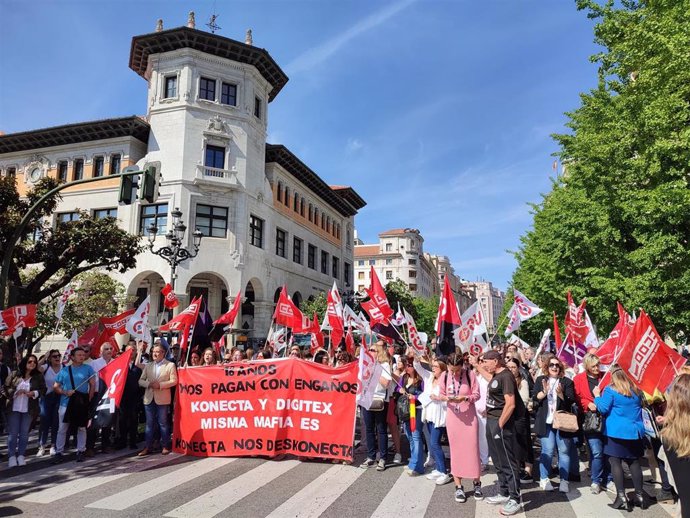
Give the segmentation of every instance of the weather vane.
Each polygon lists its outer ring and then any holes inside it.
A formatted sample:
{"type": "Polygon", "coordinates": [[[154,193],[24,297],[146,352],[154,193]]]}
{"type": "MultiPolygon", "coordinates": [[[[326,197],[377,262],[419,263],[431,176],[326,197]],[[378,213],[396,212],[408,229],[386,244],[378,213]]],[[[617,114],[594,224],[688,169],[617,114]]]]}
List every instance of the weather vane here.
{"type": "Polygon", "coordinates": [[[216,31],[221,29],[221,27],[216,24],[216,20],[218,16],[219,15],[213,14],[212,14],[209,21],[210,22],[206,24],[214,35],[216,31]]]}

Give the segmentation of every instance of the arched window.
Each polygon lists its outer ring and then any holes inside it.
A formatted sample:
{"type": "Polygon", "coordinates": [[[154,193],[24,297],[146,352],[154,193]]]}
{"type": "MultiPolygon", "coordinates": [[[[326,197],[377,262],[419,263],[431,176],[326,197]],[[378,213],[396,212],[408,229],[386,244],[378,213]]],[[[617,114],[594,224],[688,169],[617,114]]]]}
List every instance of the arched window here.
{"type": "Polygon", "coordinates": [[[309,203],[308,214],[308,218],[309,222],[313,222],[314,216],[314,209],[312,203],[309,203]]]}
{"type": "Polygon", "coordinates": [[[286,206],[289,206],[290,200],[290,194],[289,187],[287,186],[285,186],[285,191],[284,202],[286,206]]]}
{"type": "Polygon", "coordinates": [[[299,212],[299,196],[297,192],[295,192],[294,195],[294,199],[293,208],[295,212],[299,212]]]}
{"type": "Polygon", "coordinates": [[[300,214],[303,218],[305,215],[305,199],[302,197],[300,201],[300,214]]]}
{"type": "Polygon", "coordinates": [[[321,213],[321,222],[320,224],[321,228],[325,230],[325,214],[323,213],[321,213]]]}
{"type": "Polygon", "coordinates": [[[341,225],[339,224],[337,224],[336,229],[336,238],[339,239],[341,238],[341,225]]]}
{"type": "Polygon", "coordinates": [[[282,202],[282,193],[283,187],[282,182],[278,182],[277,189],[277,200],[280,202],[282,202]]]}

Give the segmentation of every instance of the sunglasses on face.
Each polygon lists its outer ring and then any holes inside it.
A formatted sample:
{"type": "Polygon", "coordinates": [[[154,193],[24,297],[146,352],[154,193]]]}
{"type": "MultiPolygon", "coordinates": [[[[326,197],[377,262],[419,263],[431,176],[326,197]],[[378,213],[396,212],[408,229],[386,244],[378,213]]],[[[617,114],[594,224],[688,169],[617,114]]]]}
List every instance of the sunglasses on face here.
{"type": "Polygon", "coordinates": [[[31,360],[27,361],[27,364],[34,364],[37,362],[34,360],[31,360]]]}
{"type": "Polygon", "coordinates": [[[549,366],[551,368],[559,368],[560,370],[560,364],[554,363],[550,363],[549,366]]]}
{"type": "Polygon", "coordinates": [[[59,359],[62,357],[59,355],[53,355],[49,358],[54,359],[59,359]]]}

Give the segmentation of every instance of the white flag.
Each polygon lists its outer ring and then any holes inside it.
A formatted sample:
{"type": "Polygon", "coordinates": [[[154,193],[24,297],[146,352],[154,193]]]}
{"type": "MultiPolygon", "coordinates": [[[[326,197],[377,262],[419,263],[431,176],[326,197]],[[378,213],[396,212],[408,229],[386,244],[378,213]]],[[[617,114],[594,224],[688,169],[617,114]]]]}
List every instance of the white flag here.
{"type": "Polygon", "coordinates": [[[64,289],[57,302],[56,313],[56,319],[61,320],[65,308],[70,297],[75,291],[68,285],[64,289]]]}
{"type": "Polygon", "coordinates": [[[426,343],[422,341],[422,338],[419,333],[413,318],[405,309],[403,317],[407,323],[409,336],[410,340],[410,344],[415,352],[415,355],[420,356],[426,351],[426,343]]]}
{"type": "Polygon", "coordinates": [[[126,331],[130,334],[130,338],[133,338],[147,342],[150,342],[150,332],[148,323],[150,307],[150,296],[147,297],[140,305],[136,311],[129,318],[126,324],[126,331]]]}
{"type": "Polygon", "coordinates": [[[69,361],[71,352],[78,344],[78,335],[75,329],[68,343],[64,354],[62,360],[62,365],[66,365],[69,361]]]}
{"type": "Polygon", "coordinates": [[[473,342],[473,337],[487,332],[486,325],[478,300],[463,313],[461,318],[462,324],[458,330],[458,338],[464,350],[473,342]]]}
{"type": "Polygon", "coordinates": [[[512,306],[507,315],[508,320],[508,324],[505,330],[504,334],[507,338],[509,336],[520,327],[521,321],[516,308],[516,303],[514,302],[512,306]]]}
{"type": "Polygon", "coordinates": [[[514,288],[514,305],[521,323],[537,315],[543,311],[542,309],[538,307],[519,291],[514,288]]]}
{"type": "Polygon", "coordinates": [[[489,349],[488,348],[488,345],[482,333],[474,336],[472,342],[469,347],[469,353],[474,356],[477,356],[489,349]]]}
{"type": "Polygon", "coordinates": [[[364,408],[368,410],[371,406],[373,399],[376,387],[381,376],[382,366],[376,359],[376,357],[363,346],[360,350],[358,379],[359,381],[358,391],[356,397],[356,403],[364,408]]]}
{"type": "Polygon", "coordinates": [[[532,361],[530,365],[535,365],[538,357],[543,352],[548,350],[549,343],[549,339],[551,334],[551,329],[547,328],[544,332],[540,341],[539,345],[532,361]]]}
{"type": "Polygon", "coordinates": [[[600,344],[593,325],[587,312],[585,308],[584,313],[584,318],[588,331],[585,341],[584,345],[588,348],[592,347],[597,348],[601,345],[600,344]]]}
{"type": "Polygon", "coordinates": [[[407,313],[405,310],[405,315],[402,312],[400,308],[400,304],[398,303],[397,311],[395,317],[390,320],[390,323],[396,326],[402,326],[405,322],[405,316],[407,313]]]}

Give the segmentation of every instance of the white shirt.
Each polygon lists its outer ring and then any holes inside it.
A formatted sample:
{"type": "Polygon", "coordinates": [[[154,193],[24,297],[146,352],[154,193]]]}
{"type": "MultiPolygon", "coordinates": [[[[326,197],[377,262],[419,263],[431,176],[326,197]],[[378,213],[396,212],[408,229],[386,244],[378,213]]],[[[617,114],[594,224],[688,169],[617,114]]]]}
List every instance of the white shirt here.
{"type": "Polygon", "coordinates": [[[54,383],[57,376],[61,369],[61,367],[59,367],[57,372],[53,370],[53,368],[49,365],[44,365],[45,369],[43,372],[47,390],[46,389],[46,394],[49,394],[53,392],[54,383]]]}
{"type": "Polygon", "coordinates": [[[391,371],[391,367],[389,363],[382,363],[381,377],[389,381],[385,386],[380,384],[380,379],[377,383],[374,393],[374,397],[384,398],[384,402],[389,400],[389,392],[388,387],[392,378],[391,371]]]}
{"type": "Polygon", "coordinates": [[[106,361],[103,357],[99,357],[91,362],[90,364],[93,369],[96,374],[110,362],[106,361]]]}
{"type": "Polygon", "coordinates": [[[16,392],[21,390],[28,391],[30,390],[30,379],[28,380],[23,379],[17,386],[15,394],[13,404],[12,410],[15,412],[24,413],[28,413],[28,403],[29,397],[27,394],[17,395],[16,392]]]}

